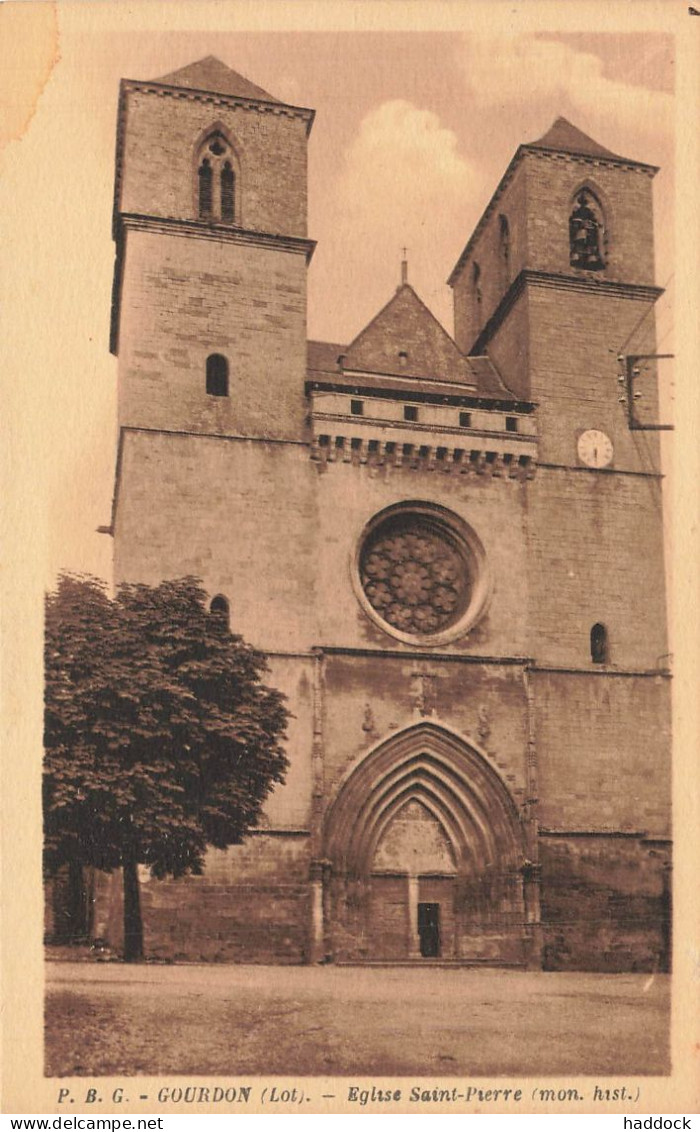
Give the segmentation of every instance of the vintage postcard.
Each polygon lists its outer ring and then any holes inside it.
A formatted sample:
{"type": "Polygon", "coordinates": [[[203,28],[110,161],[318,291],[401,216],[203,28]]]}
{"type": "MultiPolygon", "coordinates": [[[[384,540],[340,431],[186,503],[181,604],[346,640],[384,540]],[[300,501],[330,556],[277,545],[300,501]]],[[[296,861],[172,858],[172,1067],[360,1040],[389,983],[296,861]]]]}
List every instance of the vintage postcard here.
{"type": "Polygon", "coordinates": [[[700,12],[678,3],[242,3],[59,3],[0,4],[5,118],[1,163],[6,445],[4,656],[4,1111],[149,1118],[174,1113],[623,1113],[628,1117],[697,1111],[698,997],[696,606],[698,535],[697,131],[700,12]]]}

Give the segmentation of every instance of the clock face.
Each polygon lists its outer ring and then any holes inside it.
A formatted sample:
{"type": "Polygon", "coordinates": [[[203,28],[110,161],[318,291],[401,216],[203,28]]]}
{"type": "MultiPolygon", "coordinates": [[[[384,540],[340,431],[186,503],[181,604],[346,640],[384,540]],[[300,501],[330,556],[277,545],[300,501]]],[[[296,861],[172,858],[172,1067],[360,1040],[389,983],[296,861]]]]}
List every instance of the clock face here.
{"type": "Polygon", "coordinates": [[[611,439],[603,432],[599,430],[586,430],[578,438],[577,450],[579,459],[590,468],[605,468],[611,463],[614,451],[611,439]]]}

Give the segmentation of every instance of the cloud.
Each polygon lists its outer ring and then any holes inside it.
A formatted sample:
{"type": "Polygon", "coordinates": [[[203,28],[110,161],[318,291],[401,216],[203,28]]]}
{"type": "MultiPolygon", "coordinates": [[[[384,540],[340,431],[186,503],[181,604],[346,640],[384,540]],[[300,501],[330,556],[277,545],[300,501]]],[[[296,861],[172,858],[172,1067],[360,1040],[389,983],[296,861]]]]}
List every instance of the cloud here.
{"type": "MultiPolygon", "coordinates": [[[[390,100],[373,109],[365,116],[347,150],[332,192],[333,206],[327,211],[322,206],[316,211],[320,253],[316,276],[317,287],[324,290],[324,314],[338,327],[347,325],[343,316],[351,298],[354,309],[361,308],[367,321],[389,299],[398,281],[402,246],[408,247],[409,276],[420,280],[420,295],[443,321],[450,322],[450,299],[444,281],[478,216],[473,201],[478,204],[483,188],[481,170],[460,155],[456,134],[443,126],[437,115],[403,100],[390,100]],[[334,264],[322,262],[323,247],[334,245],[334,264]],[[328,270],[332,279],[333,294],[321,284],[328,270]]],[[[356,317],[344,332],[349,337],[361,329],[356,317]]]]}
{"type": "MultiPolygon", "coordinates": [[[[673,96],[666,92],[609,78],[605,75],[603,61],[598,55],[576,49],[569,44],[530,35],[507,37],[476,34],[464,38],[464,57],[465,75],[474,100],[481,106],[503,109],[527,107],[531,116],[537,115],[541,123],[560,114],[574,119],[577,125],[611,148],[630,136],[644,137],[646,145],[656,149],[668,144],[673,131],[673,96]]],[[[654,162],[654,153],[644,158],[654,162]]]]}

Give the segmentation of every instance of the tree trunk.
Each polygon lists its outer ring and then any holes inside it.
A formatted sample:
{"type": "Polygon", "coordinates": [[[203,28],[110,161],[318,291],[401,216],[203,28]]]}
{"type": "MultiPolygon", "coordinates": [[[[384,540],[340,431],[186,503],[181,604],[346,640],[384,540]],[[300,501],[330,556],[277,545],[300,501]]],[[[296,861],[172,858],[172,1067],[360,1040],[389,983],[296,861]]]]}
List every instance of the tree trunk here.
{"type": "Polygon", "coordinates": [[[137,862],[133,859],[125,859],[123,866],[124,918],[124,958],[126,962],[134,962],[143,959],[143,928],[141,912],[140,894],[137,862]]]}

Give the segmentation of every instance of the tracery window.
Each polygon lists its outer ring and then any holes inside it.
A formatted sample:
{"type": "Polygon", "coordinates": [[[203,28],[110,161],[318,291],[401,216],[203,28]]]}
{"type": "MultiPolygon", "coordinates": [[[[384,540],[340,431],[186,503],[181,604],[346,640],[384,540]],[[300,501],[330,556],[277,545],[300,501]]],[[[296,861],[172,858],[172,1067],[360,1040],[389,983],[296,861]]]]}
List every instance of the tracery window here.
{"type": "Polygon", "coordinates": [[[591,271],[602,270],[605,266],[605,227],[602,207],[592,192],[587,189],[583,189],[576,194],[569,222],[570,266],[591,271]]]}
{"type": "Polygon", "coordinates": [[[197,167],[198,185],[198,218],[229,223],[234,223],[236,210],[236,181],[234,157],[231,145],[221,131],[215,130],[205,140],[199,151],[197,167]]]}
{"type": "MultiPolygon", "coordinates": [[[[479,620],[486,610],[491,591],[490,573],[483,546],[475,531],[456,514],[435,504],[416,501],[399,503],[379,513],[368,523],[355,551],[353,579],[360,604],[381,629],[400,640],[426,647],[436,646],[459,638],[479,620]]],[[[403,453],[410,457],[415,446],[403,444],[403,453]]]]}
{"type": "Polygon", "coordinates": [[[377,527],[367,540],[362,550],[360,562],[361,583],[365,594],[373,609],[390,625],[406,633],[421,635],[438,632],[452,625],[466,610],[471,595],[471,580],[467,561],[456,539],[450,536],[448,529],[425,516],[408,514],[395,517],[377,527]]]}

